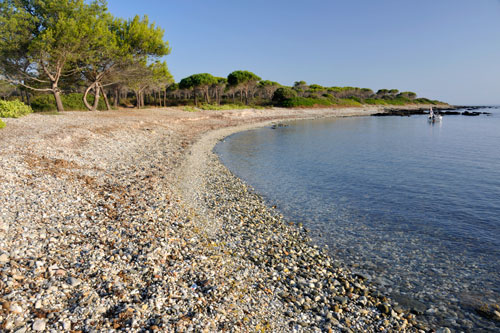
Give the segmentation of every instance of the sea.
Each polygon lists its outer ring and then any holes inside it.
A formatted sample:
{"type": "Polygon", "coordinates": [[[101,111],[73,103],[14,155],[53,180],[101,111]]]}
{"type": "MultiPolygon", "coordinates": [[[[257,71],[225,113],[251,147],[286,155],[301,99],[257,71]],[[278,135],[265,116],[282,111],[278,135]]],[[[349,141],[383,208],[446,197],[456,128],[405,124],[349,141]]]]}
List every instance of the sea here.
{"type": "Polygon", "coordinates": [[[364,275],[371,284],[414,313],[431,327],[449,327],[452,331],[477,332],[500,332],[500,323],[489,317],[500,304],[500,107],[486,107],[474,111],[491,113],[477,116],[445,115],[441,122],[429,122],[426,115],[330,118],[289,122],[281,126],[271,126],[234,134],[219,143],[214,149],[223,163],[233,174],[242,179],[289,220],[304,225],[315,242],[328,248],[333,258],[352,270],[364,275]]]}

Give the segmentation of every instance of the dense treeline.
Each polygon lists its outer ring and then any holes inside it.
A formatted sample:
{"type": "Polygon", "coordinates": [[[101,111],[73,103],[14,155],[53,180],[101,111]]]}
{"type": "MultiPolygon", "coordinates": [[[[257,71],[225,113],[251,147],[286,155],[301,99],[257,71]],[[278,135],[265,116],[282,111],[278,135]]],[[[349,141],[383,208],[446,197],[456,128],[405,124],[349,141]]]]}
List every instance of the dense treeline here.
{"type": "Polygon", "coordinates": [[[364,104],[387,105],[422,104],[436,104],[440,102],[418,97],[414,92],[400,92],[396,89],[382,89],[375,92],[368,88],[346,87],[325,87],[315,84],[308,85],[305,81],[298,81],[291,87],[283,86],[276,82],[262,79],[250,71],[234,71],[225,78],[213,76],[207,73],[195,74],[183,79],[177,84],[170,84],[167,89],[167,100],[170,105],[183,105],[191,103],[197,105],[202,101],[206,104],[214,103],[219,104],[224,103],[267,106],[299,107],[330,106],[340,105],[345,106],[356,106],[364,104]]]}
{"type": "Polygon", "coordinates": [[[264,106],[275,105],[283,107],[376,104],[437,103],[426,99],[417,99],[415,93],[383,89],[376,92],[366,88],[346,87],[324,87],[298,80],[292,87],[283,86],[276,82],[262,79],[252,72],[239,70],[232,72],[226,77],[216,77],[208,73],[194,74],[175,83],[165,62],[159,61],[170,52],[169,44],[164,39],[164,31],[145,17],[126,20],[114,17],[108,12],[105,1],[96,0],[89,2],[82,0],[5,0],[0,3],[0,96],[4,99],[19,99],[38,111],[60,110],[103,110],[121,106],[132,107],[202,104],[220,105],[224,104],[257,105],[264,106]]]}

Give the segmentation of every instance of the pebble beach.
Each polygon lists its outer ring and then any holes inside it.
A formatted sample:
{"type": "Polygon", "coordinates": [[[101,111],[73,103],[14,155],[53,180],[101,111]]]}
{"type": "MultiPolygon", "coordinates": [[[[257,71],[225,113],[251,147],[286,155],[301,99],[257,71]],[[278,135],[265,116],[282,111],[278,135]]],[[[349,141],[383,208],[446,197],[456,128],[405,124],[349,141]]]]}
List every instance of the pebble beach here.
{"type": "Polygon", "coordinates": [[[141,332],[249,332],[258,331],[281,332],[450,332],[447,328],[429,328],[411,313],[366,282],[363,274],[353,271],[313,243],[299,221],[286,221],[275,208],[266,206],[262,198],[224,167],[212,150],[218,140],[238,131],[299,119],[368,115],[379,112],[381,108],[232,110],[189,112],[174,108],[143,110],[124,110],[105,112],[65,112],[59,115],[32,114],[22,118],[5,120],[7,127],[0,132],[0,330],[7,332],[111,332],[118,331],[141,332]]]}

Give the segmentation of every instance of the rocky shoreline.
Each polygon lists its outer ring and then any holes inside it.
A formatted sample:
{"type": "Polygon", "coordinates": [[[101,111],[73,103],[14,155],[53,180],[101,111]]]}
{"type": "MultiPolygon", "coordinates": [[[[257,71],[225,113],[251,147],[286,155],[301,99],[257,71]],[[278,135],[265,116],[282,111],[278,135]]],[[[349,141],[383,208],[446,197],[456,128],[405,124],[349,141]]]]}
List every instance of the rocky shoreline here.
{"type": "MultiPolygon", "coordinates": [[[[461,106],[439,105],[433,105],[433,110],[438,110],[440,114],[444,116],[449,115],[477,116],[482,115],[491,115],[491,112],[479,112],[474,110],[482,109],[497,108],[492,106],[461,106]],[[461,112],[456,110],[463,110],[461,112]]],[[[374,114],[371,116],[405,116],[418,115],[429,114],[429,106],[416,106],[412,108],[402,107],[389,107],[380,112],[374,114]]]]}
{"type": "Polygon", "coordinates": [[[7,129],[0,131],[0,170],[0,328],[8,332],[47,331],[73,331],[88,332],[122,330],[129,331],[337,331],[341,332],[430,331],[416,317],[365,283],[363,275],[351,271],[311,243],[304,228],[284,220],[275,209],[266,207],[263,200],[222,166],[211,150],[217,140],[237,130],[294,119],[338,116],[369,115],[380,109],[329,109],[206,111],[193,113],[169,109],[92,113],[68,112],[58,116],[31,115],[21,119],[7,119],[7,129]]]}

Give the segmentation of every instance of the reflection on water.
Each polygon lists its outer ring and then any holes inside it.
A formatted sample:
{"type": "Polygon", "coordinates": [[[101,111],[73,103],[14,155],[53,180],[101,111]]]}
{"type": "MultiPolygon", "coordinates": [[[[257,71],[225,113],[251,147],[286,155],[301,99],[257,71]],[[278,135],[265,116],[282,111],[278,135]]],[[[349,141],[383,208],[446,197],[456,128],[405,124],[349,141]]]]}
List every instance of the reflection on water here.
{"type": "Polygon", "coordinates": [[[426,304],[427,312],[424,316],[431,323],[473,331],[498,329],[495,323],[476,315],[470,306],[479,302],[500,303],[500,127],[500,115],[496,114],[490,117],[445,116],[442,122],[429,123],[424,116],[400,117],[366,117],[295,122],[286,127],[258,129],[234,135],[215,147],[225,165],[238,176],[251,185],[290,219],[303,222],[309,227],[318,241],[328,245],[333,256],[370,275],[375,284],[398,299],[402,294],[426,304]]]}

